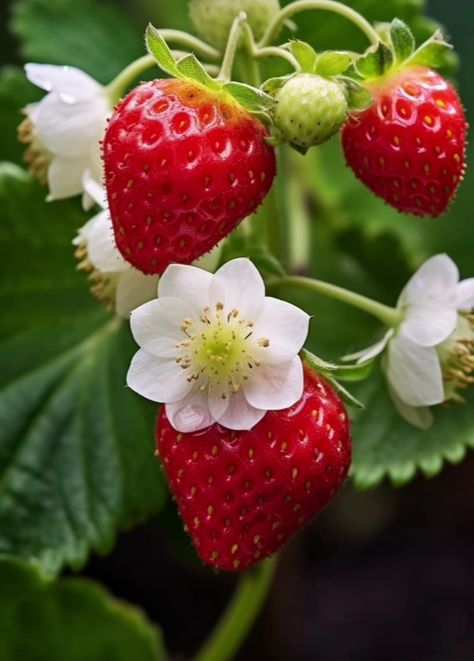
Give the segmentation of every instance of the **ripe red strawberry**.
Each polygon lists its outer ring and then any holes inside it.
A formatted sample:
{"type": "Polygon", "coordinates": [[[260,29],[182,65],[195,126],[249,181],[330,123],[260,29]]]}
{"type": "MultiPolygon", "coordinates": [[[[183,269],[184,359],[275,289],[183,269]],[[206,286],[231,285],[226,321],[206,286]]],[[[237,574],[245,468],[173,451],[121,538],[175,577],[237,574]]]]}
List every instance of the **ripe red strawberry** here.
{"type": "Polygon", "coordinates": [[[158,451],[181,514],[197,551],[204,563],[223,570],[244,570],[256,562],[272,554],[329,502],[343,483],[350,463],[351,449],[348,417],[343,403],[323,378],[305,367],[305,384],[302,399],[286,410],[269,412],[251,431],[234,432],[224,428],[216,423],[203,431],[184,434],[176,432],[171,426],[162,407],[157,423],[156,435],[158,451]]]}
{"type": "Polygon", "coordinates": [[[435,217],[443,213],[453,199],[464,174],[466,135],[467,126],[461,101],[452,85],[436,72],[425,67],[407,67],[398,73],[368,85],[375,97],[369,109],[352,115],[342,129],[342,142],[347,162],[361,181],[377,195],[402,212],[435,217]]]}
{"type": "Polygon", "coordinates": [[[108,125],[103,146],[106,187],[117,247],[127,261],[145,273],[162,273],[171,262],[189,263],[211,249],[241,221],[258,207],[270,188],[275,174],[275,156],[273,148],[266,141],[267,131],[263,124],[243,108],[228,93],[211,90],[196,82],[174,79],[163,79],[141,84],[118,104],[108,125]]]}

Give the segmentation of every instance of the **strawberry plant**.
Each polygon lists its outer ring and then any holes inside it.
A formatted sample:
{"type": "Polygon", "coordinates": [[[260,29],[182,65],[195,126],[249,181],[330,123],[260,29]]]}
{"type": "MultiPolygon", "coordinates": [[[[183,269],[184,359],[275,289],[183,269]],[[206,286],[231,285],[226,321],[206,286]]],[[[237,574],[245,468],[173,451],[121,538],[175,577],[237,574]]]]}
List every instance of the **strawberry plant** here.
{"type": "Polygon", "coordinates": [[[473,442],[474,291],[468,235],[470,186],[464,186],[468,122],[454,76],[456,56],[441,27],[404,1],[346,3],[329,0],[296,0],[280,7],[278,1],[183,0],[175,6],[121,8],[91,0],[12,0],[9,27],[25,66],[9,65],[0,71],[0,113],[4,137],[0,167],[0,234],[3,244],[0,348],[0,611],[15,627],[0,637],[0,658],[10,661],[34,661],[37,649],[47,660],[166,658],[157,627],[92,583],[59,576],[63,569],[80,570],[94,553],[109,554],[119,532],[154,516],[164,538],[184,549],[203,575],[234,576],[239,584],[230,604],[196,657],[201,661],[223,661],[234,657],[254,622],[272,584],[278,557],[320,525],[316,515],[351,495],[348,484],[367,490],[386,480],[400,487],[419,474],[430,477],[463,458],[473,442]],[[144,42],[136,21],[147,24],[144,42]],[[95,626],[98,635],[81,635],[95,626]]]}

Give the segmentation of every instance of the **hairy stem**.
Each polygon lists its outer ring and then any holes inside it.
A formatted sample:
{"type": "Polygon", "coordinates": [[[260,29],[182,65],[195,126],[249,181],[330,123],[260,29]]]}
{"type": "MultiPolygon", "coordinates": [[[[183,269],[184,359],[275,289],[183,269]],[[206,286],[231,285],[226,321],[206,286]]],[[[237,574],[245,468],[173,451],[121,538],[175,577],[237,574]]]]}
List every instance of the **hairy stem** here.
{"type": "Polygon", "coordinates": [[[272,44],[280,28],[285,21],[297,13],[308,10],[326,10],[340,15],[346,18],[356,25],[367,37],[371,43],[375,45],[379,43],[380,39],[378,34],[371,24],[360,14],[353,9],[342,3],[331,0],[299,0],[284,7],[269,25],[258,46],[262,48],[272,44]]]}
{"type": "Polygon", "coordinates": [[[242,574],[239,584],[227,608],[208,639],[196,657],[194,661],[228,661],[232,659],[243,641],[246,637],[259,613],[272,581],[276,565],[276,556],[262,562],[255,567],[242,574]]]}
{"type": "MultiPolygon", "coordinates": [[[[117,102],[132,83],[145,71],[157,65],[152,55],[144,55],[133,62],[120,72],[112,82],[105,88],[105,92],[113,104],[117,102]]],[[[219,69],[215,64],[202,64],[210,75],[216,75],[219,69]]],[[[172,51],[174,56],[178,58],[185,56],[188,53],[184,51],[172,51]]]]}
{"type": "Polygon", "coordinates": [[[388,306],[356,293],[330,283],[315,279],[305,277],[293,276],[286,276],[267,281],[266,286],[268,291],[281,289],[283,287],[293,287],[305,289],[317,293],[322,294],[345,303],[362,310],[376,317],[386,325],[390,327],[396,327],[400,323],[402,316],[401,310],[388,306]]]}
{"type": "Polygon", "coordinates": [[[238,44],[241,36],[243,26],[247,19],[245,12],[241,12],[234,20],[230,30],[218,78],[224,81],[231,81],[232,71],[238,44]]]}

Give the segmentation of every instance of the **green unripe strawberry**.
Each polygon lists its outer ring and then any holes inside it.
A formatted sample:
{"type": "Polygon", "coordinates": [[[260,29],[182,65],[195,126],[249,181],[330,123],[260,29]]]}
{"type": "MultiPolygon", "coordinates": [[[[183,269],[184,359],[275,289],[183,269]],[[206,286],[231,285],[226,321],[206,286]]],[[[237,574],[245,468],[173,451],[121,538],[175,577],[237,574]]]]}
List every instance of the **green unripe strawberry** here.
{"type": "Polygon", "coordinates": [[[337,132],[345,122],[348,112],[348,102],[345,87],[337,81],[324,78],[316,74],[300,73],[291,77],[275,92],[276,104],[273,117],[275,126],[283,139],[298,148],[304,150],[312,146],[321,144],[337,132]]]}
{"type": "Polygon", "coordinates": [[[208,42],[221,50],[225,47],[231,25],[240,12],[245,12],[256,39],[259,40],[263,35],[268,25],[280,9],[278,0],[190,0],[190,18],[198,34],[208,42]]]}

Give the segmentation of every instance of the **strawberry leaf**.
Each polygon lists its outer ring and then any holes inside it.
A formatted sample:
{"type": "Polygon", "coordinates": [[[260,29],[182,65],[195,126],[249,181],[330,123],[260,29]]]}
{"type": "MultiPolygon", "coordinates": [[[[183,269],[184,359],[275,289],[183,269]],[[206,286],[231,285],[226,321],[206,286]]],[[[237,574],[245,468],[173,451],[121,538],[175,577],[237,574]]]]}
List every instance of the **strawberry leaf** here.
{"type": "Polygon", "coordinates": [[[402,21],[398,19],[394,19],[390,26],[390,37],[395,57],[396,63],[402,63],[411,56],[415,49],[415,39],[409,27],[402,21]]]}
{"type": "Polygon", "coordinates": [[[177,63],[177,75],[182,78],[190,79],[203,85],[210,89],[218,90],[221,89],[221,84],[216,81],[207,73],[202,65],[198,60],[195,55],[191,53],[180,59],[177,63]]]}
{"type": "Polygon", "coordinates": [[[371,48],[365,55],[358,59],[355,65],[356,70],[362,77],[367,79],[379,77],[389,70],[393,63],[393,55],[391,49],[386,46],[383,42],[379,42],[378,46],[371,48]]]}
{"type": "Polygon", "coordinates": [[[349,67],[353,60],[353,56],[345,51],[327,51],[318,56],[314,71],[317,74],[324,77],[330,77],[338,75],[345,71],[349,67]]]}
{"type": "Polygon", "coordinates": [[[104,552],[110,548],[119,529],[137,522],[159,510],[165,498],[163,478],[153,457],[153,421],[157,407],[145,402],[124,387],[129,361],[136,349],[127,325],[107,315],[89,293],[86,279],[76,269],[71,241],[86,218],[77,201],[45,203],[45,191],[16,166],[3,164],[0,169],[0,238],[3,248],[0,282],[0,303],[2,311],[0,338],[0,555],[14,555],[34,560],[46,573],[54,575],[66,564],[78,567],[84,563],[92,549],[104,552]]]}
{"type": "Polygon", "coordinates": [[[29,661],[44,659],[51,661],[77,661],[105,659],[109,661],[128,661],[138,659],[142,661],[159,661],[166,658],[159,633],[139,610],[115,599],[99,585],[89,580],[66,579],[56,583],[48,581],[33,567],[18,561],[4,561],[0,561],[0,658],[4,661],[29,661]]]}
{"type": "Polygon", "coordinates": [[[27,61],[76,66],[85,71],[104,84],[108,83],[133,60],[143,55],[143,44],[141,32],[135,29],[132,22],[110,3],[99,3],[94,0],[20,0],[11,4],[12,12],[11,28],[15,36],[19,39],[21,56],[27,61]]]}
{"type": "Polygon", "coordinates": [[[452,50],[452,46],[445,41],[443,34],[440,30],[438,30],[412,54],[406,63],[412,66],[428,66],[426,67],[436,68],[445,62],[446,53],[452,50]]]}
{"type": "Polygon", "coordinates": [[[381,372],[378,368],[370,379],[355,387],[356,395],[364,401],[366,408],[363,413],[355,412],[353,422],[353,460],[351,473],[356,485],[362,488],[373,488],[386,476],[397,486],[405,484],[420,471],[430,478],[440,472],[445,462],[456,463],[463,459],[467,448],[474,448],[474,434],[472,410],[474,403],[474,392],[469,392],[467,396],[468,401],[465,405],[446,408],[439,407],[431,408],[435,418],[433,426],[426,430],[416,428],[404,421],[396,410],[390,398],[381,372]]]}
{"type": "Polygon", "coordinates": [[[146,28],[145,39],[147,49],[150,54],[155,60],[158,66],[166,73],[173,77],[181,77],[180,74],[177,63],[174,58],[172,53],[165,41],[157,29],[153,25],[149,24],[146,28]]]}
{"type": "Polygon", "coordinates": [[[263,91],[243,83],[233,82],[228,82],[223,85],[223,89],[233,96],[233,98],[248,110],[252,112],[269,110],[275,103],[275,99],[274,99],[263,91]]]}
{"type": "Polygon", "coordinates": [[[285,83],[285,82],[291,78],[292,75],[288,75],[270,78],[265,81],[262,85],[261,89],[265,92],[269,94],[273,94],[277,92],[285,83]]]}
{"type": "Polygon", "coordinates": [[[300,40],[292,40],[288,43],[287,47],[300,65],[302,72],[313,73],[317,59],[317,52],[307,43],[300,40]]]}

